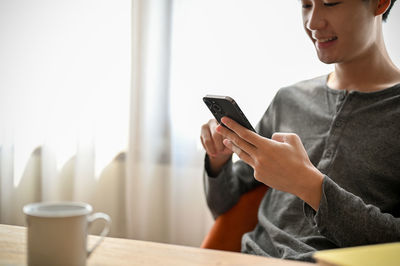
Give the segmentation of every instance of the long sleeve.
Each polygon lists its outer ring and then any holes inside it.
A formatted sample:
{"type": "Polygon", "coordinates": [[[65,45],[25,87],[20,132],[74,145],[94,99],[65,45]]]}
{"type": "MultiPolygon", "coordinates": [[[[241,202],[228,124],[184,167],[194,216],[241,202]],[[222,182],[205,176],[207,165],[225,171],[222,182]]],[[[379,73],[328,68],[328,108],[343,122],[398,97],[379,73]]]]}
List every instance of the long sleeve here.
{"type": "Polygon", "coordinates": [[[323,193],[319,209],[316,213],[309,205],[305,204],[304,209],[306,215],[311,223],[317,226],[320,233],[342,248],[343,247],[400,241],[400,218],[388,213],[384,213],[377,207],[371,204],[367,204],[359,197],[341,188],[326,175],[323,182],[323,193]]]}
{"type": "Polygon", "coordinates": [[[253,169],[247,164],[240,160],[234,163],[230,159],[219,174],[217,177],[210,177],[207,172],[208,164],[208,156],[206,156],[205,161],[204,182],[204,186],[207,203],[211,212],[215,218],[227,211],[236,204],[242,194],[243,194],[260,184],[260,183],[253,178],[253,169]]]}

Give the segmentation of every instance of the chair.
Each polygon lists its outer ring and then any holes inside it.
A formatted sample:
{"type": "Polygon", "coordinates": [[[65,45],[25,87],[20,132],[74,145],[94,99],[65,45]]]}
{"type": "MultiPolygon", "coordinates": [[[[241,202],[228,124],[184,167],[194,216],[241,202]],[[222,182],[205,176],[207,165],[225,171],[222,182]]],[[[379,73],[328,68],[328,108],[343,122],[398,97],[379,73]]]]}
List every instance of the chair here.
{"type": "Polygon", "coordinates": [[[229,211],[219,216],[214,223],[211,229],[201,244],[201,248],[240,252],[241,248],[241,240],[244,233],[252,231],[258,222],[257,213],[261,201],[268,189],[266,185],[261,185],[256,188],[248,192],[241,197],[236,205],[232,207],[229,211]]]}

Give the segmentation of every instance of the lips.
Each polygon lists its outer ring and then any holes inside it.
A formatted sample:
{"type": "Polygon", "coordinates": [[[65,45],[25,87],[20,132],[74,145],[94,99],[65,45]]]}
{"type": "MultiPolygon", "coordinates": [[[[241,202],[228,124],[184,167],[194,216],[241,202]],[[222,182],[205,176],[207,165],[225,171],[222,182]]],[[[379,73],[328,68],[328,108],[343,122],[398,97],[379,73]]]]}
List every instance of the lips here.
{"type": "Polygon", "coordinates": [[[337,37],[335,36],[327,38],[314,38],[317,42],[324,43],[332,41],[337,40],[337,37]]]}
{"type": "Polygon", "coordinates": [[[335,45],[338,38],[337,36],[312,36],[315,44],[318,49],[320,50],[324,49],[324,50],[329,48],[335,45]]]}

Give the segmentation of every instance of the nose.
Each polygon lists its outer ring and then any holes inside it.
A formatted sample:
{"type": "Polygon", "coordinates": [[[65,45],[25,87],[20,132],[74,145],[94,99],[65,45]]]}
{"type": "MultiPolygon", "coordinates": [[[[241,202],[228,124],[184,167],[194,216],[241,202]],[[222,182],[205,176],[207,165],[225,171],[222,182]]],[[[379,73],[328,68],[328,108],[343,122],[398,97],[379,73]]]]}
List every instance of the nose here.
{"type": "Polygon", "coordinates": [[[326,21],[322,10],[318,8],[320,7],[314,5],[307,13],[305,16],[306,18],[305,25],[307,29],[311,31],[316,30],[318,30],[324,28],[326,25],[326,21]]]}

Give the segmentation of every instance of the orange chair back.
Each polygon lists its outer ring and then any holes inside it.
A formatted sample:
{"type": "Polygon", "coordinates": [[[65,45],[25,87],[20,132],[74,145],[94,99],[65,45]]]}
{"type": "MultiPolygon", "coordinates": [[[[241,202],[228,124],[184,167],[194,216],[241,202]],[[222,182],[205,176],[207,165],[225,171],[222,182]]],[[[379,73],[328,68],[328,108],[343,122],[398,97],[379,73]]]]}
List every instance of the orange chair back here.
{"type": "Polygon", "coordinates": [[[218,217],[201,245],[202,248],[232,251],[240,252],[241,248],[241,241],[243,234],[253,230],[258,222],[257,214],[260,203],[265,194],[268,189],[266,185],[261,185],[245,194],[239,199],[238,203],[227,212],[218,217]]]}

